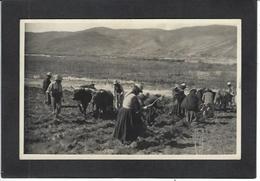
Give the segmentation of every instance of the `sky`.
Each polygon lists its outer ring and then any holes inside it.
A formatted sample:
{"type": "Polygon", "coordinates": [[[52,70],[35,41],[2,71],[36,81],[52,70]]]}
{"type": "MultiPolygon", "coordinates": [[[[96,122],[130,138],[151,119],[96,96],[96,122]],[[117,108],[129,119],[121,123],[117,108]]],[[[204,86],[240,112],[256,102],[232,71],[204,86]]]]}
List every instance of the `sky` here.
{"type": "Polygon", "coordinates": [[[208,20],[209,19],[112,19],[114,20],[108,19],[99,19],[65,20],[43,20],[23,20],[20,22],[25,23],[25,32],[36,32],[59,31],[79,31],[96,27],[105,27],[115,29],[134,29],[153,28],[157,28],[167,30],[171,30],[186,27],[198,26],[219,25],[226,25],[237,26],[241,21],[237,19],[235,20],[229,19],[231,20],[225,19],[226,20],[220,19],[216,20],[212,19],[208,20]]]}

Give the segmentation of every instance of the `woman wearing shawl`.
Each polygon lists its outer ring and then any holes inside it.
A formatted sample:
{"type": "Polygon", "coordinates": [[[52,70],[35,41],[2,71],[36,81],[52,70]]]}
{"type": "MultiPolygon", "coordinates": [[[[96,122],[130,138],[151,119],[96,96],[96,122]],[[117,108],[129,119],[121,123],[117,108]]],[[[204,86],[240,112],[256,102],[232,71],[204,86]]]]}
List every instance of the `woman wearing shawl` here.
{"type": "Polygon", "coordinates": [[[196,94],[197,90],[195,89],[191,89],[189,94],[185,97],[181,105],[182,108],[185,108],[186,122],[190,124],[191,123],[197,120],[197,115],[196,115],[199,110],[199,100],[196,94]]]}
{"type": "Polygon", "coordinates": [[[132,91],[126,94],[124,99],[122,108],[119,111],[117,116],[117,120],[115,128],[113,135],[114,138],[118,139],[123,143],[128,143],[133,141],[144,132],[144,125],[141,119],[141,113],[142,109],[147,109],[147,106],[143,107],[142,106],[137,96],[138,94],[142,92],[143,86],[140,84],[135,84],[133,87],[132,91]]]}
{"type": "Polygon", "coordinates": [[[173,108],[172,112],[173,114],[173,118],[174,120],[176,115],[179,118],[183,118],[185,115],[185,109],[181,107],[181,104],[184,99],[187,96],[184,93],[184,88],[180,86],[176,87],[175,88],[173,91],[173,108]]]}

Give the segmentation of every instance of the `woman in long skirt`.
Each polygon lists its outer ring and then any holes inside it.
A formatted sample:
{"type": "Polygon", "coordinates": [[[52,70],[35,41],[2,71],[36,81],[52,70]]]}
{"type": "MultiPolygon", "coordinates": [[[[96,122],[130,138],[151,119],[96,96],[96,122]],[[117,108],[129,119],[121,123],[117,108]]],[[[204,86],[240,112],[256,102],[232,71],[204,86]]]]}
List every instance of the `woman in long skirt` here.
{"type": "Polygon", "coordinates": [[[181,104],[184,99],[187,96],[184,93],[184,89],[181,88],[183,87],[175,87],[175,89],[173,91],[173,111],[172,109],[173,120],[175,120],[177,115],[178,120],[184,117],[185,115],[185,109],[181,107],[181,104]]]}
{"type": "Polygon", "coordinates": [[[141,119],[141,110],[143,109],[147,109],[147,107],[142,107],[138,99],[137,95],[141,92],[142,92],[143,86],[139,84],[135,84],[132,90],[132,91],[125,95],[122,108],[119,111],[117,116],[117,120],[115,128],[113,135],[113,137],[119,139],[122,143],[126,143],[134,141],[135,139],[143,133],[144,129],[144,125],[141,119]]]}

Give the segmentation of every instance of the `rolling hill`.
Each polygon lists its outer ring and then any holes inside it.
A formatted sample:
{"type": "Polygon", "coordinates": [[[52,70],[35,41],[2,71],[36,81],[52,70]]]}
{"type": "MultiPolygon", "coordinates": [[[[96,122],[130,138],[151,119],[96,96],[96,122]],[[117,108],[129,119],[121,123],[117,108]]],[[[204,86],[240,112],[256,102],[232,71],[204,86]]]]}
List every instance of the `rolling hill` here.
{"type": "Polygon", "coordinates": [[[111,29],[102,27],[94,28],[76,32],[50,32],[38,33],[26,32],[26,38],[25,53],[42,54],[89,56],[87,55],[120,57],[129,57],[152,58],[156,57],[167,58],[185,59],[187,61],[200,60],[207,61],[207,63],[236,63],[236,52],[237,38],[236,27],[232,26],[213,25],[209,26],[188,27],[174,30],[150,29],[111,29]]]}

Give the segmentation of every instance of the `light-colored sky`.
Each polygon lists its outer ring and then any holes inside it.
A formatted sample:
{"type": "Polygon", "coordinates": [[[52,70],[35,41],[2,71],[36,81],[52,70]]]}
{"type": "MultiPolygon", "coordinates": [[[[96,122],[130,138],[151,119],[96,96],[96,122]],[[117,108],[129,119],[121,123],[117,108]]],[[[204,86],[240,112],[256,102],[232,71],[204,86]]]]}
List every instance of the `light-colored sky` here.
{"type": "Polygon", "coordinates": [[[22,20],[22,23],[25,23],[25,32],[35,32],[58,31],[79,31],[91,28],[98,27],[105,27],[115,29],[132,29],[153,28],[157,28],[161,29],[170,30],[185,27],[197,26],[220,25],[229,25],[236,26],[241,22],[237,18],[236,20],[232,19],[228,20],[228,19],[222,20],[210,19],[112,19],[114,20],[109,19],[105,20],[106,19],[86,19],[84,20],[22,20]]]}

